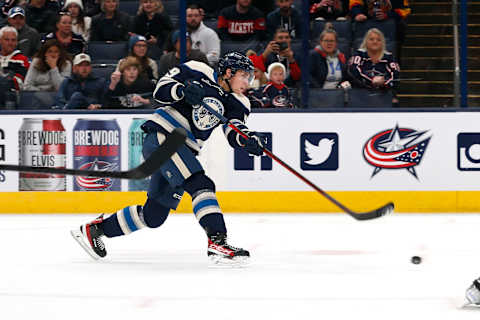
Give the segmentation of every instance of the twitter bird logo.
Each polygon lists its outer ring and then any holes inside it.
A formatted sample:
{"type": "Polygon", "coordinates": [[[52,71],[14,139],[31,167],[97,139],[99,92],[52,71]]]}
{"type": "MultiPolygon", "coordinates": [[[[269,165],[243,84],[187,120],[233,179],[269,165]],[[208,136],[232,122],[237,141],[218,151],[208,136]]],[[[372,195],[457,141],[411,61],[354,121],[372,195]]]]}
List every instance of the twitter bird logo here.
{"type": "Polygon", "coordinates": [[[317,145],[311,143],[307,140],[305,140],[305,150],[310,160],[304,162],[310,165],[318,165],[326,161],[329,157],[332,151],[332,146],[334,145],[335,141],[331,139],[324,138],[319,141],[317,145]]]}
{"type": "Polygon", "coordinates": [[[301,136],[300,146],[301,144],[301,168],[304,170],[338,170],[338,135],[335,133],[303,133],[301,136]]]}

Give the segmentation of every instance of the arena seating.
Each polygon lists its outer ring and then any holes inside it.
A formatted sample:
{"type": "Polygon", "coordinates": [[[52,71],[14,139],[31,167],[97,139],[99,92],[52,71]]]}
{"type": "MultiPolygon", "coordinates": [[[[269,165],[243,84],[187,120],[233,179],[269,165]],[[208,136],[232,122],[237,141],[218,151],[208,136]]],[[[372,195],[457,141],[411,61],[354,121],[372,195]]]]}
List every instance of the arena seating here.
{"type": "Polygon", "coordinates": [[[348,100],[346,103],[346,107],[377,107],[381,108],[392,107],[392,99],[393,97],[391,91],[372,91],[365,89],[349,89],[348,92],[348,100]]]}
{"type": "Polygon", "coordinates": [[[341,89],[329,89],[311,88],[309,91],[309,99],[308,108],[322,108],[326,107],[335,108],[344,107],[345,103],[345,90],[341,89]]]}
{"type": "Polygon", "coordinates": [[[20,91],[18,109],[30,110],[45,109],[51,109],[52,106],[55,105],[55,98],[56,92],[38,91],[20,91]]]}
{"type": "Polygon", "coordinates": [[[117,58],[118,59],[126,56],[128,52],[128,46],[127,42],[90,42],[88,45],[88,53],[93,61],[117,58]]]}

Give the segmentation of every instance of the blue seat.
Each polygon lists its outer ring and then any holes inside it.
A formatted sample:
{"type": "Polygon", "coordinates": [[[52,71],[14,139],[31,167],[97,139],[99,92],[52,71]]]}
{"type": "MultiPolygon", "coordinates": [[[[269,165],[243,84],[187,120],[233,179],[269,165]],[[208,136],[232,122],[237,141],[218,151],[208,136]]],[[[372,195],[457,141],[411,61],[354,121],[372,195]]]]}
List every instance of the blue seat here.
{"type": "Polygon", "coordinates": [[[220,45],[221,47],[221,56],[222,56],[226,53],[228,53],[234,51],[240,52],[244,54],[250,49],[254,50],[258,54],[263,51],[263,47],[261,43],[257,41],[242,42],[234,41],[221,41],[220,45]]]}
{"type": "Polygon", "coordinates": [[[107,81],[110,80],[111,74],[115,71],[116,67],[116,64],[93,64],[92,67],[92,73],[98,77],[102,77],[106,79],[107,81]]]}
{"type": "Polygon", "coordinates": [[[207,20],[203,20],[203,23],[208,27],[216,31],[217,31],[218,21],[218,19],[205,19],[207,20]]]}
{"type": "Polygon", "coordinates": [[[148,45],[148,47],[147,56],[154,60],[158,60],[163,54],[163,49],[161,49],[158,45],[154,44],[156,45],[148,45]]]}
{"type": "Polygon", "coordinates": [[[386,39],[392,41],[396,41],[396,27],[394,19],[388,19],[383,21],[369,20],[360,23],[356,21],[353,25],[353,38],[355,42],[358,39],[363,39],[368,30],[372,28],[376,28],[380,30],[384,35],[386,39]]]}
{"type": "Polygon", "coordinates": [[[308,108],[323,108],[327,107],[334,108],[343,108],[345,103],[345,91],[341,89],[331,89],[311,88],[309,92],[309,97],[308,108]]]}
{"type": "MultiPolygon", "coordinates": [[[[345,21],[331,21],[336,32],[338,37],[338,41],[352,42],[352,26],[351,21],[347,20],[345,21]]],[[[325,27],[326,21],[315,20],[313,23],[311,38],[316,42],[321,33],[325,27]]]]}
{"type": "Polygon", "coordinates": [[[348,96],[347,107],[384,107],[392,107],[392,100],[393,96],[390,91],[373,91],[366,89],[349,89],[348,92],[348,96]]]}
{"type": "Polygon", "coordinates": [[[130,15],[131,16],[135,16],[137,13],[139,5],[139,1],[119,1],[119,3],[118,10],[122,11],[130,15]]]}
{"type": "Polygon", "coordinates": [[[165,12],[170,16],[179,16],[179,1],[177,0],[164,0],[162,1],[164,8],[165,12]]]}
{"type": "Polygon", "coordinates": [[[19,103],[17,107],[18,109],[31,110],[51,109],[55,104],[55,100],[56,92],[52,91],[20,91],[19,103]]]}
{"type": "Polygon", "coordinates": [[[88,45],[88,53],[92,60],[101,60],[118,59],[122,58],[126,56],[128,52],[128,47],[127,42],[120,41],[118,42],[90,42],[88,45]]]}

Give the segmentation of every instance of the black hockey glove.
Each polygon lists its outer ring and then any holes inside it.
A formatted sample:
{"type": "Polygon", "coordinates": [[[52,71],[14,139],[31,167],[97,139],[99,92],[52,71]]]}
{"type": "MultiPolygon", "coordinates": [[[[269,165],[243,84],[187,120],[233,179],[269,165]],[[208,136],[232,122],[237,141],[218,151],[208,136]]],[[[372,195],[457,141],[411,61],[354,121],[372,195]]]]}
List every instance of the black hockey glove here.
{"type": "Polygon", "coordinates": [[[199,105],[203,99],[205,95],[205,90],[201,84],[197,81],[186,81],[185,84],[185,88],[183,88],[183,92],[185,100],[188,104],[193,105],[199,105]]]}
{"type": "Polygon", "coordinates": [[[259,156],[263,155],[263,147],[267,144],[267,140],[266,136],[260,133],[256,132],[246,132],[250,139],[247,139],[242,136],[239,137],[239,141],[243,146],[244,150],[253,155],[259,156]]]}

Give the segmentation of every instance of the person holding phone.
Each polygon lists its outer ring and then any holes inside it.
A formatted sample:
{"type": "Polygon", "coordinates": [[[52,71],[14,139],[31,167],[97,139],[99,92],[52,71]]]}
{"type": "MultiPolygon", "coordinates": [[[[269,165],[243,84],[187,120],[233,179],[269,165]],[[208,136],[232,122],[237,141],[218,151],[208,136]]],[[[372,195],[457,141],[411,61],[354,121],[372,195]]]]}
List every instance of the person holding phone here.
{"type": "Polygon", "coordinates": [[[291,47],[291,37],[289,31],[283,28],[278,28],[275,33],[272,41],[269,42],[261,56],[267,69],[269,65],[275,62],[280,62],[286,67],[287,79],[285,80],[285,84],[290,87],[295,85],[296,81],[299,81],[301,77],[301,73],[300,68],[297,62],[296,56],[291,47]]]}

